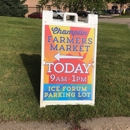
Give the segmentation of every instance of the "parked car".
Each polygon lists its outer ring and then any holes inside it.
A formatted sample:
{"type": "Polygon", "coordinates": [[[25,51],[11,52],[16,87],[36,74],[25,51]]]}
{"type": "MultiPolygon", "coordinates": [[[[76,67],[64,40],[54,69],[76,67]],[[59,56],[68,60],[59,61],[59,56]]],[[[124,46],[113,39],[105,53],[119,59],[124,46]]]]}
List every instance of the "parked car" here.
{"type": "Polygon", "coordinates": [[[93,10],[94,15],[95,14],[99,14],[98,15],[102,14],[102,11],[100,10],[93,10]]]}
{"type": "Polygon", "coordinates": [[[112,10],[107,10],[107,14],[112,14],[112,10]]]}
{"type": "Polygon", "coordinates": [[[130,14],[130,8],[128,8],[127,7],[126,12],[130,14]]]}
{"type": "Polygon", "coordinates": [[[33,12],[33,13],[28,15],[28,18],[33,18],[42,19],[42,13],[40,12],[33,12]]]}
{"type": "Polygon", "coordinates": [[[119,10],[115,10],[115,14],[121,14],[121,11],[119,10]]]}
{"type": "Polygon", "coordinates": [[[115,10],[107,10],[107,14],[120,14],[121,12],[121,11],[117,9],[115,10]]]}
{"type": "Polygon", "coordinates": [[[53,12],[53,18],[62,19],[63,19],[64,14],[65,13],[59,10],[52,10],[53,12]]]}
{"type": "Polygon", "coordinates": [[[78,16],[87,17],[89,13],[86,11],[79,11],[77,12],[78,16]]]}

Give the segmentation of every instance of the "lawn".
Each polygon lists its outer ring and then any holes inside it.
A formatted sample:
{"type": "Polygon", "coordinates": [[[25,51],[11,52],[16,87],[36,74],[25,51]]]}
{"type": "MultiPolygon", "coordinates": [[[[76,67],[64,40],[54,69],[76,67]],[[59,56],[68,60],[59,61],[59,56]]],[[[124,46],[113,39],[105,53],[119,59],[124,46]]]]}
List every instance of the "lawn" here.
{"type": "Polygon", "coordinates": [[[8,121],[12,120],[21,121],[33,121],[38,120],[40,121],[45,120],[49,121],[64,120],[68,121],[73,120],[81,120],[86,118],[99,117],[126,116],[130,116],[130,57],[130,30],[127,25],[100,23],[99,22],[98,31],[97,61],[96,84],[96,99],[95,106],[84,106],[80,105],[70,106],[71,105],[63,106],[48,106],[45,108],[39,108],[40,86],[40,76],[41,42],[41,27],[42,21],[38,19],[17,18],[7,17],[0,17],[0,121],[8,121]]]}

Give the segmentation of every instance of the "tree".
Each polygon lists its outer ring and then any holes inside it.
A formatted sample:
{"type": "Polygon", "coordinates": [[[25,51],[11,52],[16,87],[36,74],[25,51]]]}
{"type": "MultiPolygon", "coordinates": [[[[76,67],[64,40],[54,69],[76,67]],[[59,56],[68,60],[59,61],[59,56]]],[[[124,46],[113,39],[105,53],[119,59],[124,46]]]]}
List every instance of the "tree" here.
{"type": "MultiPolygon", "coordinates": [[[[87,9],[91,11],[91,10],[95,9],[96,10],[101,10],[105,8],[106,4],[105,0],[51,0],[52,4],[52,6],[54,6],[58,8],[59,10],[62,6],[64,9],[69,8],[69,12],[77,12],[79,10],[83,10],[87,8],[87,9]]],[[[46,6],[49,1],[50,3],[50,0],[41,0],[38,2],[42,5],[46,6]]]]}
{"type": "Polygon", "coordinates": [[[5,16],[20,17],[24,17],[25,15],[28,11],[29,10],[25,7],[26,6],[22,4],[24,4],[26,0],[0,0],[0,16],[5,16]]]}

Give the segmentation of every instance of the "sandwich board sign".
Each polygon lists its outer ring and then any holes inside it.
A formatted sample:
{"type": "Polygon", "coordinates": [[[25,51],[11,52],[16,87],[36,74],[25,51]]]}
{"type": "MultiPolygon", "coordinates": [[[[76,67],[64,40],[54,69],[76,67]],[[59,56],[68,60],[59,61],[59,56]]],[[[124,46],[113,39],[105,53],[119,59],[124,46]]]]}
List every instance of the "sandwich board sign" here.
{"type": "Polygon", "coordinates": [[[78,105],[76,104],[85,105],[95,105],[95,88],[96,66],[96,61],[97,41],[97,33],[98,19],[97,15],[92,14],[87,16],[89,17],[84,22],[78,21],[78,16],[74,13],[65,13],[63,20],[53,19],[53,15],[52,11],[43,11],[42,24],[42,38],[41,61],[41,75],[40,98],[40,107],[44,107],[48,105],[78,105]],[[74,21],[67,20],[67,15],[74,16],[74,21]]]}

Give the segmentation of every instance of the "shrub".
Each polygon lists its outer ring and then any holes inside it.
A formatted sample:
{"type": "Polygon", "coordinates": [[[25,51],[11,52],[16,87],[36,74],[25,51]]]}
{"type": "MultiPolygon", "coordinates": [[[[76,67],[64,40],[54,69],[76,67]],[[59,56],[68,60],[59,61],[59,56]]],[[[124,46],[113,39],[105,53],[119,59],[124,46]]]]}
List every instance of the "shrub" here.
{"type": "Polygon", "coordinates": [[[28,9],[23,5],[26,0],[3,0],[1,1],[0,2],[0,16],[5,16],[20,17],[24,17],[25,15],[28,11],[28,9]]]}

